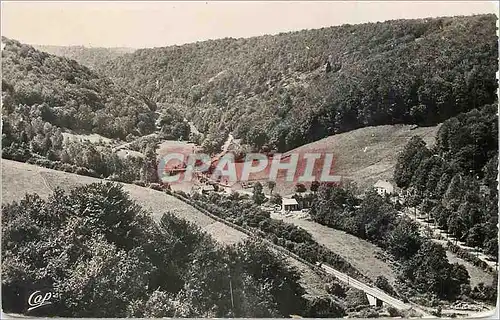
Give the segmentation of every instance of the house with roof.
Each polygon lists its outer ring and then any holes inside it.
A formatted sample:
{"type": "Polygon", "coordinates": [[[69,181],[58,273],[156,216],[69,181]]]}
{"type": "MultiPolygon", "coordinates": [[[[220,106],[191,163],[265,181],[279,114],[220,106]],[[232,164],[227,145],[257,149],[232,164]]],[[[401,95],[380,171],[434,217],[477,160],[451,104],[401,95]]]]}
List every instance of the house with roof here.
{"type": "Polygon", "coordinates": [[[296,199],[292,198],[283,198],[282,201],[282,213],[300,210],[299,204],[296,199]]]}
{"type": "Polygon", "coordinates": [[[394,187],[389,181],[385,180],[378,180],[374,185],[374,187],[379,195],[383,196],[388,195],[390,195],[394,193],[394,187]]]}
{"type": "Polygon", "coordinates": [[[196,194],[206,195],[217,190],[215,188],[213,185],[209,184],[205,184],[203,185],[197,185],[192,187],[191,190],[191,195],[196,194]]]}
{"type": "Polygon", "coordinates": [[[201,187],[201,193],[204,194],[208,194],[215,191],[215,189],[214,185],[208,184],[201,187]]]}

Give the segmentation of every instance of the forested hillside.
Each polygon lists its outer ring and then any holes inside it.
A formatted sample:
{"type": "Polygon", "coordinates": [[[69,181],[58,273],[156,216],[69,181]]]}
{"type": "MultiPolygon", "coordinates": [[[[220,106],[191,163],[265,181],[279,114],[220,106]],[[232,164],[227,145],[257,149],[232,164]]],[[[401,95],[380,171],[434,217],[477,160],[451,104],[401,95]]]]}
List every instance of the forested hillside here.
{"type": "Polygon", "coordinates": [[[445,121],[438,132],[436,145],[429,149],[422,140],[416,137],[411,140],[400,155],[395,170],[394,178],[399,187],[403,188],[408,193],[408,203],[412,206],[417,206],[435,220],[440,227],[469,246],[483,248],[485,252],[496,258],[498,252],[498,191],[497,187],[498,165],[498,128],[497,103],[464,113],[445,121]]]}
{"type": "Polygon", "coordinates": [[[366,126],[400,123],[427,125],[439,123],[455,115],[493,102],[496,95],[496,78],[498,47],[496,33],[496,18],[493,14],[476,16],[393,21],[342,26],[242,39],[221,39],[170,47],[138,50],[108,62],[102,69],[122,85],[139,90],[152,101],[180,106],[201,131],[215,134],[224,129],[230,130],[257,149],[267,146],[281,150],[287,150],[329,135],[366,126]]]}
{"type": "MultiPolygon", "coordinates": [[[[2,158],[26,162],[60,170],[98,177],[111,177],[115,180],[130,182],[137,180],[155,182],[157,178],[156,169],[156,156],[153,145],[145,151],[146,159],[129,157],[122,159],[116,155],[111,146],[75,141],[64,141],[63,132],[69,130],[80,134],[97,133],[106,137],[125,140],[151,133],[156,129],[155,104],[147,103],[136,94],[115,84],[108,78],[98,74],[70,59],[54,56],[7,38],[1,38],[4,45],[2,52],[2,68],[3,72],[2,85],[2,158]]],[[[183,118],[172,117],[182,123],[176,127],[182,128],[183,118]]],[[[167,123],[161,129],[167,129],[175,125],[167,123]]]]}
{"type": "Polygon", "coordinates": [[[109,48],[96,47],[72,46],[35,45],[33,46],[35,49],[59,56],[65,57],[76,61],[81,64],[93,69],[97,68],[109,60],[116,58],[125,54],[134,52],[137,49],[123,47],[109,48]]]}
{"type": "Polygon", "coordinates": [[[3,116],[17,128],[18,122],[24,122],[24,128],[18,128],[20,132],[24,131],[28,135],[35,130],[26,129],[27,124],[40,120],[61,128],[65,128],[87,133],[91,132],[98,133],[106,137],[123,139],[130,134],[139,136],[150,133],[155,129],[154,104],[146,104],[141,98],[114,84],[109,78],[102,76],[73,60],[52,55],[36,50],[32,47],[3,37],[2,41],[5,46],[2,51],[2,80],[3,116]]]}

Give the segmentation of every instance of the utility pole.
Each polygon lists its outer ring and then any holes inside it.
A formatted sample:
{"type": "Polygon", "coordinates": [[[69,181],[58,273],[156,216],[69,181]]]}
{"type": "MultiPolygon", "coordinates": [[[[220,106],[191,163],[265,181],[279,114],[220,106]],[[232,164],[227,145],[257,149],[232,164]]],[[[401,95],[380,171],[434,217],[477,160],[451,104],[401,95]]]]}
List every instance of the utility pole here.
{"type": "Polygon", "coordinates": [[[228,267],[229,275],[229,279],[230,291],[231,303],[233,316],[233,318],[235,314],[234,313],[234,301],[232,285],[232,282],[230,270],[228,267]]]}

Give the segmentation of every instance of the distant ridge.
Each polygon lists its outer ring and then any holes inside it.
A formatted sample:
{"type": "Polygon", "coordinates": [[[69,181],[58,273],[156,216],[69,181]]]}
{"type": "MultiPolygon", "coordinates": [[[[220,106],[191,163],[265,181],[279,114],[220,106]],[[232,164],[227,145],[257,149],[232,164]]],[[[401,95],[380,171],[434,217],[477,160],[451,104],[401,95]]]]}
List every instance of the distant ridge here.
{"type": "Polygon", "coordinates": [[[495,72],[498,68],[498,40],[496,34],[496,15],[483,15],[391,21],[340,26],[238,39],[228,38],[160,48],[140,49],[107,62],[101,69],[120,84],[133,88],[152,101],[179,106],[201,132],[217,134],[225,130],[257,149],[265,147],[286,151],[331,135],[363,127],[394,124],[436,125],[455,115],[494,102],[497,85],[495,72]]]}
{"type": "Polygon", "coordinates": [[[75,60],[81,64],[93,69],[98,69],[99,66],[108,61],[116,58],[128,53],[132,53],[136,50],[135,48],[121,47],[114,47],[110,48],[100,47],[72,46],[37,45],[33,45],[34,48],[41,51],[75,60]]]}

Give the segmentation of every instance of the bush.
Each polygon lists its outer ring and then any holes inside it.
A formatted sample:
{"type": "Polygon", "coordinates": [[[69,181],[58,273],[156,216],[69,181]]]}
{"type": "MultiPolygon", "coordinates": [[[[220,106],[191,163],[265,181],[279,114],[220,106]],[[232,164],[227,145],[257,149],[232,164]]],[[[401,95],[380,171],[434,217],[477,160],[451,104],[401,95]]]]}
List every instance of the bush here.
{"type": "Polygon", "coordinates": [[[277,193],[273,193],[270,198],[270,203],[277,205],[281,205],[282,203],[282,199],[281,195],[277,193]]]}
{"type": "Polygon", "coordinates": [[[147,186],[150,188],[154,190],[161,191],[163,191],[164,187],[161,184],[157,183],[151,183],[147,186]]]}
{"type": "Polygon", "coordinates": [[[307,190],[307,189],[304,184],[300,183],[299,183],[295,185],[295,192],[300,193],[306,192],[307,190]]]}
{"type": "Polygon", "coordinates": [[[120,185],[108,182],[78,187],[66,193],[58,189],[47,201],[36,195],[28,195],[20,202],[4,206],[2,212],[2,306],[5,312],[22,313],[25,307],[18,297],[31,289],[33,285],[50,287],[53,294],[52,306],[37,309],[36,316],[89,317],[170,317],[174,316],[195,317],[207,316],[220,317],[281,317],[305,312],[302,289],[298,283],[299,275],[260,243],[251,240],[228,248],[220,248],[211,237],[186,221],[165,213],[158,224],[125,194],[120,185]],[[235,301],[234,308],[227,302],[232,299],[227,287],[228,275],[231,280],[235,301]]]}
{"type": "Polygon", "coordinates": [[[376,310],[372,308],[367,308],[359,312],[357,316],[360,318],[378,318],[379,316],[379,312],[376,310]]]}
{"type": "Polygon", "coordinates": [[[392,317],[401,317],[402,315],[399,310],[394,307],[390,306],[386,308],[388,309],[387,310],[391,318],[392,317]]]}
{"type": "Polygon", "coordinates": [[[363,291],[353,288],[349,288],[349,289],[346,294],[346,298],[345,302],[348,307],[354,307],[370,305],[368,299],[366,295],[363,291]]]}
{"type": "Polygon", "coordinates": [[[315,297],[311,300],[308,300],[307,303],[305,315],[306,317],[319,318],[340,318],[346,315],[345,311],[340,304],[328,297],[315,297]]]}
{"type": "Polygon", "coordinates": [[[393,288],[390,284],[388,280],[385,276],[380,275],[376,278],[375,285],[375,286],[381,289],[390,295],[395,295],[395,292],[393,288]]]}
{"type": "Polygon", "coordinates": [[[492,305],[496,304],[497,298],[497,284],[495,280],[491,285],[485,285],[484,283],[480,283],[476,286],[474,288],[470,294],[471,298],[491,303],[492,305]]]}
{"type": "Polygon", "coordinates": [[[328,293],[338,297],[345,297],[346,295],[344,288],[337,280],[333,280],[326,285],[326,288],[325,288],[328,293]]]}
{"type": "Polygon", "coordinates": [[[146,183],[143,181],[139,180],[135,180],[131,183],[136,185],[138,186],[145,187],[146,187],[146,183]]]}
{"type": "Polygon", "coordinates": [[[185,193],[186,192],[180,190],[176,190],[175,192],[174,190],[174,193],[180,196],[185,198],[189,198],[189,195],[185,193]]]}

